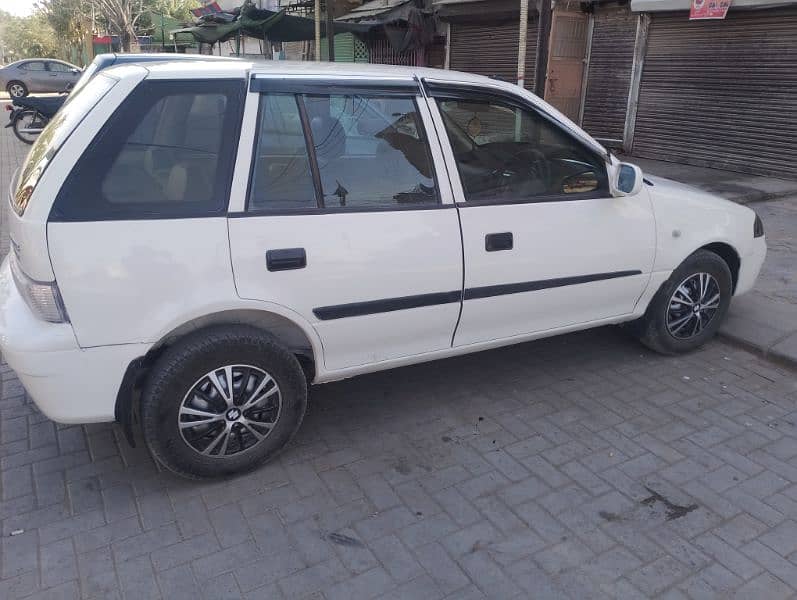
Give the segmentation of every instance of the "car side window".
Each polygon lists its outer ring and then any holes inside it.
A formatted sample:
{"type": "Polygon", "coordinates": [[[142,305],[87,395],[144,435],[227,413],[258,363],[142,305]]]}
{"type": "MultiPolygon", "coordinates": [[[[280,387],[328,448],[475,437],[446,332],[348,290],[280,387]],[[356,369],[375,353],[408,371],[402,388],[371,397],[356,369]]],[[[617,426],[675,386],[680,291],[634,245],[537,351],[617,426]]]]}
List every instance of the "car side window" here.
{"type": "Polygon", "coordinates": [[[65,64],[56,62],[48,62],[47,65],[48,69],[53,72],[71,72],[71,67],[65,64]]]}
{"type": "Polygon", "coordinates": [[[259,120],[255,155],[253,159],[251,182],[249,193],[249,210],[282,210],[314,208],[318,206],[306,141],[303,130],[299,107],[296,96],[289,94],[262,94],[260,102],[259,120]]]}
{"type": "Polygon", "coordinates": [[[136,88],[112,116],[75,166],[56,199],[51,218],[66,220],[82,220],[193,217],[223,214],[226,210],[241,116],[244,85],[242,80],[207,80],[203,81],[145,81],[136,88]]]}
{"type": "Polygon", "coordinates": [[[364,91],[363,95],[287,94],[265,94],[261,95],[260,118],[250,189],[249,210],[279,210],[318,207],[330,209],[350,209],[357,210],[423,207],[438,203],[438,194],[428,144],[414,97],[370,96],[364,91]]]}
{"type": "Polygon", "coordinates": [[[347,95],[305,95],[303,99],[306,105],[315,152],[317,158],[324,203],[328,207],[358,207],[365,208],[437,204],[437,193],[428,146],[414,99],[406,97],[375,97],[347,95]]]}
{"type": "Polygon", "coordinates": [[[440,99],[438,104],[457,165],[466,201],[504,203],[554,201],[604,196],[608,194],[608,178],[604,160],[546,118],[535,111],[496,100],[440,99]]]}
{"type": "Polygon", "coordinates": [[[41,61],[34,61],[25,63],[21,66],[24,70],[31,71],[45,71],[46,69],[45,63],[41,61]]]}

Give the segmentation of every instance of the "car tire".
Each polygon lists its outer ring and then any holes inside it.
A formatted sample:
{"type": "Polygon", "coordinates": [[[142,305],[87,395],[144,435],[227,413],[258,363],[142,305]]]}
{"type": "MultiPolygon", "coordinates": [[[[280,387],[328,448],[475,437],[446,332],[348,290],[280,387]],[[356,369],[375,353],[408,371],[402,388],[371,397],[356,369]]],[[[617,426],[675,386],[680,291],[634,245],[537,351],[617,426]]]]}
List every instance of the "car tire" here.
{"type": "Polygon", "coordinates": [[[689,352],[703,345],[716,334],[729,308],[733,287],[731,271],[724,259],[709,250],[698,250],[687,258],[671,275],[654,296],[644,316],[636,325],[636,332],[641,342],[652,350],[665,355],[674,355],[689,352]]]}
{"type": "Polygon", "coordinates": [[[12,99],[18,98],[22,98],[28,95],[28,88],[23,82],[14,80],[8,83],[6,89],[12,99]]]}
{"type": "Polygon", "coordinates": [[[149,373],[142,392],[140,410],[143,435],[150,452],[158,462],[176,474],[195,479],[228,476],[254,469],[277,456],[297,432],[307,408],[307,385],[304,373],[296,357],[266,333],[243,325],[213,326],[193,333],[167,349],[158,359],[149,373]],[[232,379],[232,395],[228,384],[232,379]]]}

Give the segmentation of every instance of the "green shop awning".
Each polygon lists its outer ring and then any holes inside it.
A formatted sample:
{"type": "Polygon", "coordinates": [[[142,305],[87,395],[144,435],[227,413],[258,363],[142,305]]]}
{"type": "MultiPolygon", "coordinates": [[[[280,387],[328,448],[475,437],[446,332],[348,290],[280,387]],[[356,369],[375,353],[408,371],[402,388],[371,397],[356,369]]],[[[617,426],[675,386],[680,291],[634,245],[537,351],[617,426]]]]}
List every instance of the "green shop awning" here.
{"type": "MultiPolygon", "coordinates": [[[[244,7],[236,20],[229,23],[204,22],[195,26],[171,30],[170,35],[189,33],[199,42],[212,44],[221,41],[226,41],[237,36],[239,32],[251,37],[279,42],[310,40],[315,38],[315,23],[313,19],[287,15],[284,10],[277,12],[249,7],[244,7]]],[[[339,33],[349,32],[365,34],[375,25],[336,22],[334,32],[339,33]]],[[[326,36],[326,24],[321,22],[321,35],[326,36]]]]}

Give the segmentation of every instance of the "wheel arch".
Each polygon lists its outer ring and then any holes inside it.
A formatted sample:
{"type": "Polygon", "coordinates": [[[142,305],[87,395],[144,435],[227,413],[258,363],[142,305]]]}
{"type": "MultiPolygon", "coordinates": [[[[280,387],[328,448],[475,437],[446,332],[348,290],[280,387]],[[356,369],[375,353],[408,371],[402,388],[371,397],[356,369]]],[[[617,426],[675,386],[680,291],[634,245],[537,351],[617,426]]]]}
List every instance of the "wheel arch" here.
{"type": "Polygon", "coordinates": [[[311,339],[311,334],[294,321],[283,315],[267,310],[247,308],[240,308],[219,311],[192,319],[173,328],[150,347],[146,354],[133,360],[127,368],[116,399],[115,408],[116,420],[122,427],[129,443],[134,446],[133,424],[137,407],[137,400],[148,372],[163,352],[188,334],[213,326],[226,325],[248,325],[273,337],[296,356],[305,372],[309,384],[316,378],[317,366],[323,360],[319,339],[311,339]]]}
{"type": "Polygon", "coordinates": [[[735,248],[729,244],[724,242],[714,242],[703,246],[698,250],[706,250],[714,253],[724,260],[728,266],[732,277],[732,291],[735,293],[740,271],[741,261],[739,254],[735,248]]]}

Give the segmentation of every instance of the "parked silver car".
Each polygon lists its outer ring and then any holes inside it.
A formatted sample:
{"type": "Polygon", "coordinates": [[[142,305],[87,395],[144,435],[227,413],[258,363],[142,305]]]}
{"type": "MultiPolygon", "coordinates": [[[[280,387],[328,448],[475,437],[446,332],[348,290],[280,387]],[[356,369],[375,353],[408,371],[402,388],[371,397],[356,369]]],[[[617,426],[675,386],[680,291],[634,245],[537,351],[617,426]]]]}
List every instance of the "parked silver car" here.
{"type": "Polygon", "coordinates": [[[67,90],[77,82],[82,72],[80,68],[67,62],[51,59],[27,59],[14,62],[0,69],[0,84],[9,94],[13,98],[21,98],[31,93],[54,92],[61,92],[67,90]]]}

